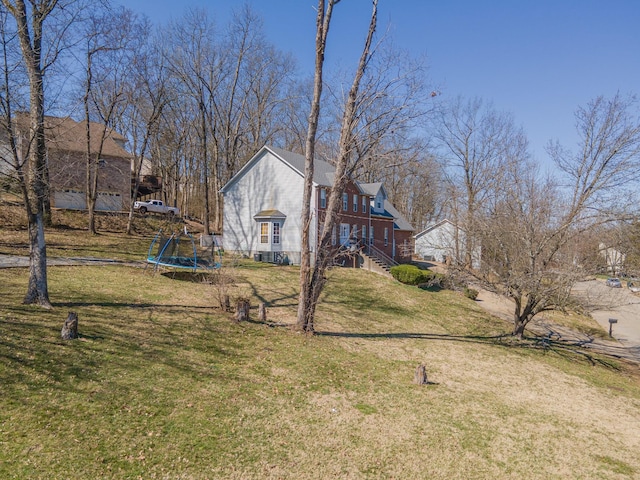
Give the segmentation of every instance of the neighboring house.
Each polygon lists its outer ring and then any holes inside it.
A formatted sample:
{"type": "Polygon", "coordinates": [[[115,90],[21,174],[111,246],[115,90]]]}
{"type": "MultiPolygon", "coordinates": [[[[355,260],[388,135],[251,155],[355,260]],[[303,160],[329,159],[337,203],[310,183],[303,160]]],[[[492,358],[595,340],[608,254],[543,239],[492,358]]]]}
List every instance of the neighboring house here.
{"type": "MultiPolygon", "coordinates": [[[[77,122],[69,118],[61,118],[46,116],[45,121],[45,135],[52,207],[81,210],[86,209],[86,122],[77,122]]],[[[126,138],[115,132],[107,132],[99,160],[98,173],[98,193],[95,210],[118,211],[128,208],[131,196],[131,156],[125,149],[126,138]]],[[[21,114],[16,117],[16,135],[18,139],[18,152],[21,157],[27,153],[29,136],[28,125],[28,116],[21,114]]],[[[91,152],[94,159],[99,147],[99,142],[105,127],[100,124],[90,122],[91,136],[91,152]]]]}
{"type": "MultiPolygon", "coordinates": [[[[291,263],[300,264],[301,220],[305,160],[304,156],[273,147],[264,146],[249,161],[221,190],[224,197],[223,224],[223,243],[225,250],[238,252],[249,256],[256,255],[267,261],[287,260],[291,263]]],[[[332,243],[335,247],[358,245],[369,251],[376,251],[398,261],[410,260],[398,246],[411,242],[412,227],[391,205],[381,184],[361,184],[350,179],[343,195],[339,220],[332,234],[332,243]]],[[[314,173],[311,203],[312,221],[310,228],[311,249],[314,253],[317,248],[320,228],[328,203],[329,192],[333,182],[334,166],[317,159],[314,164],[314,173]]]]}
{"type": "Polygon", "coordinates": [[[624,270],[625,263],[626,259],[626,255],[612,247],[608,247],[603,243],[599,243],[599,251],[600,255],[604,258],[606,265],[608,273],[614,276],[620,275],[624,270]]]}
{"type": "MultiPolygon", "coordinates": [[[[424,260],[445,263],[451,262],[458,263],[463,263],[466,255],[465,249],[466,235],[464,230],[458,227],[451,221],[444,219],[444,220],[428,225],[426,229],[415,235],[414,239],[415,243],[415,254],[424,260]]],[[[481,250],[478,245],[474,250],[472,256],[472,268],[476,269],[480,268],[481,250]]]]}

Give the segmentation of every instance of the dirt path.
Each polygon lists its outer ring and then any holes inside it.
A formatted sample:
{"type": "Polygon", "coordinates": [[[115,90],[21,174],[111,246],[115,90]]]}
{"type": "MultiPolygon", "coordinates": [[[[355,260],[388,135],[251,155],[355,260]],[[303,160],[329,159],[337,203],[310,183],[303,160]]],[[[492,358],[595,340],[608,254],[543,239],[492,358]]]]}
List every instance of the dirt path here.
{"type": "MultiPolygon", "coordinates": [[[[47,266],[72,265],[117,265],[140,266],[145,264],[142,262],[136,262],[90,257],[74,257],[70,258],[56,257],[51,257],[47,256],[47,266]]],[[[8,255],[0,254],[0,268],[29,267],[29,258],[25,256],[8,255]]]]}

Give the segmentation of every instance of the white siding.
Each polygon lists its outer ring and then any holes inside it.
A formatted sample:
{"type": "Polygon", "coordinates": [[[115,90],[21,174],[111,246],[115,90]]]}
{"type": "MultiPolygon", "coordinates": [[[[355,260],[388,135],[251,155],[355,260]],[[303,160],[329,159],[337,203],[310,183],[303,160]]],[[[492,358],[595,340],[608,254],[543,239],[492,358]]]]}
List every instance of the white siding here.
{"type": "Polygon", "coordinates": [[[260,250],[259,241],[259,223],[253,218],[259,211],[275,209],[286,215],[281,228],[281,251],[286,252],[300,252],[300,226],[301,202],[303,191],[303,179],[301,175],[268,151],[264,151],[258,158],[252,160],[252,164],[228,189],[224,195],[224,203],[223,234],[225,249],[244,253],[249,255],[260,250]]]}
{"type": "MultiPolygon", "coordinates": [[[[463,262],[465,255],[465,236],[464,231],[458,229],[456,239],[456,227],[451,223],[446,220],[443,224],[428,231],[416,235],[415,240],[415,253],[425,260],[430,261],[445,262],[447,258],[456,259],[463,262]]],[[[480,268],[480,248],[477,246],[472,257],[473,268],[480,268]]]]}

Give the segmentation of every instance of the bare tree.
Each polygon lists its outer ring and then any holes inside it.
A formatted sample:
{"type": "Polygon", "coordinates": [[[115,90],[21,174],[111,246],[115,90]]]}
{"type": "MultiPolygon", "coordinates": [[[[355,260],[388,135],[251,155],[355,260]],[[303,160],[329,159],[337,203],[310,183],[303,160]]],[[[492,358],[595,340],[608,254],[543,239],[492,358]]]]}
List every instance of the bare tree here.
{"type": "Polygon", "coordinates": [[[28,201],[28,195],[26,175],[25,170],[27,158],[23,158],[18,152],[18,140],[16,136],[14,117],[14,111],[26,110],[26,103],[22,85],[28,84],[21,57],[16,53],[20,49],[17,37],[17,31],[10,24],[7,11],[0,8],[0,38],[2,49],[2,85],[0,89],[1,127],[0,136],[6,140],[5,145],[0,153],[0,177],[3,187],[9,189],[18,189],[26,205],[28,201]]]}
{"type": "Polygon", "coordinates": [[[227,28],[219,31],[203,12],[198,10],[188,11],[182,19],[170,25],[166,52],[172,75],[177,81],[183,107],[192,111],[191,137],[198,142],[193,147],[196,151],[201,165],[193,175],[196,185],[202,185],[201,191],[204,227],[206,231],[221,229],[222,215],[222,196],[218,193],[220,189],[264,143],[272,141],[280,129],[280,122],[276,121],[285,102],[285,87],[294,63],[266,41],[260,20],[247,5],[235,12],[227,28]]]}
{"type": "MultiPolygon", "coordinates": [[[[373,52],[372,45],[377,23],[377,0],[373,0],[371,18],[362,53],[348,95],[342,119],[335,169],[334,180],[329,196],[326,214],[316,254],[313,271],[309,272],[308,265],[301,265],[300,283],[301,287],[297,323],[299,329],[310,333],[314,331],[315,310],[326,279],[325,274],[331,258],[331,232],[337,221],[342,196],[349,177],[348,171],[355,149],[354,135],[360,121],[358,114],[358,101],[361,81],[364,75],[373,52]]],[[[333,6],[336,2],[329,0],[326,15],[324,8],[324,1],[320,0],[318,4],[316,47],[316,75],[314,83],[317,90],[314,94],[307,144],[305,168],[305,189],[302,219],[303,234],[302,247],[303,256],[309,252],[310,207],[316,127],[319,113],[324,52],[333,6]]]]}
{"type": "MultiPolygon", "coordinates": [[[[501,182],[501,175],[509,158],[514,156],[508,149],[523,150],[527,148],[526,139],[522,131],[514,126],[512,117],[508,114],[497,112],[490,106],[485,106],[480,98],[466,101],[459,97],[449,105],[445,106],[435,117],[435,137],[443,157],[448,180],[456,201],[451,206],[450,215],[455,223],[468,232],[473,232],[475,219],[482,205],[488,201],[488,197],[501,182]]],[[[474,235],[468,234],[465,239],[463,262],[467,267],[471,266],[475,239],[474,235]]],[[[518,152],[517,156],[522,157],[518,152]]]]}
{"type": "Polygon", "coordinates": [[[302,206],[301,223],[302,227],[301,240],[300,289],[297,317],[297,328],[303,331],[313,332],[313,325],[314,311],[308,311],[315,308],[311,305],[311,261],[310,240],[311,214],[311,201],[313,190],[313,180],[316,138],[320,114],[323,81],[324,55],[334,5],[340,0],[329,0],[325,11],[325,0],[318,0],[316,27],[316,41],[315,72],[313,86],[313,95],[308,122],[308,127],[305,146],[305,173],[302,206]]]}
{"type": "Polygon", "coordinates": [[[129,208],[129,215],[127,227],[127,234],[131,234],[133,225],[133,206],[136,199],[140,183],[140,176],[143,164],[159,131],[163,112],[169,100],[166,65],[156,42],[147,41],[140,48],[129,73],[131,80],[127,94],[127,101],[128,107],[123,116],[123,131],[128,131],[132,146],[134,182],[132,196],[129,208]]]}
{"type": "Polygon", "coordinates": [[[114,119],[121,116],[125,108],[126,88],[128,71],[135,49],[133,40],[140,36],[139,25],[132,11],[122,8],[116,9],[98,9],[91,12],[86,20],[85,45],[85,80],[83,100],[86,139],[86,203],[89,216],[89,232],[96,234],[95,209],[98,192],[99,166],[105,142],[113,130],[114,119]],[[91,128],[93,120],[100,123],[102,128],[91,128]]]}
{"type": "Polygon", "coordinates": [[[28,76],[30,92],[29,99],[30,108],[29,121],[28,169],[26,173],[28,184],[26,203],[30,246],[29,284],[24,300],[24,304],[37,304],[46,308],[51,308],[48,291],[46,260],[46,246],[44,230],[45,200],[47,194],[46,157],[44,118],[44,72],[46,67],[43,63],[42,48],[45,22],[58,4],[58,0],[33,0],[28,8],[23,0],[2,0],[2,4],[15,20],[21,50],[28,76]]]}
{"type": "Polygon", "coordinates": [[[582,141],[579,152],[573,153],[554,144],[549,150],[562,176],[556,181],[541,177],[534,166],[523,160],[507,163],[501,185],[496,186],[495,193],[476,223],[476,231],[482,238],[482,270],[473,273],[485,287],[506,295],[515,302],[513,335],[522,337],[528,323],[541,312],[566,306],[572,286],[585,269],[580,260],[580,236],[625,215],[619,197],[621,193],[637,185],[640,163],[640,119],[631,111],[635,106],[635,99],[624,99],[617,95],[611,99],[599,97],[576,112],[577,128],[582,141]]]}

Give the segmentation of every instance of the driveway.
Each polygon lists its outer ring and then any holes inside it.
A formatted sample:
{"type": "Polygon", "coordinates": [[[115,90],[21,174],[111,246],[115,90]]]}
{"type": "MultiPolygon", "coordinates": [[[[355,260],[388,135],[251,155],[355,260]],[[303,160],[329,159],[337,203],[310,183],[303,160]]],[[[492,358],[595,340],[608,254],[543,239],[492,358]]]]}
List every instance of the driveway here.
{"type": "MultiPolygon", "coordinates": [[[[73,257],[69,258],[55,257],[51,257],[47,256],[47,266],[68,265],[117,265],[140,266],[145,264],[141,262],[133,262],[92,257],[73,257]]],[[[0,268],[27,267],[29,266],[29,258],[25,256],[8,255],[0,254],[0,268]]]]}
{"type": "Polygon", "coordinates": [[[612,324],[612,336],[620,342],[623,346],[640,348],[640,297],[633,293],[627,288],[613,288],[606,286],[605,281],[591,280],[576,284],[573,291],[593,318],[607,331],[609,331],[609,319],[616,319],[618,323],[612,324]]]}
{"type": "MultiPolygon", "coordinates": [[[[539,315],[528,325],[527,329],[539,335],[550,335],[556,339],[606,354],[640,363],[640,296],[636,296],[626,288],[611,288],[606,286],[604,281],[593,280],[578,283],[574,288],[574,293],[580,300],[590,315],[608,332],[609,328],[608,318],[614,318],[619,321],[613,325],[613,339],[609,340],[598,338],[550,323],[543,315],[539,315]]],[[[512,323],[514,305],[512,301],[506,297],[494,294],[479,288],[478,305],[490,313],[512,323]]]]}

